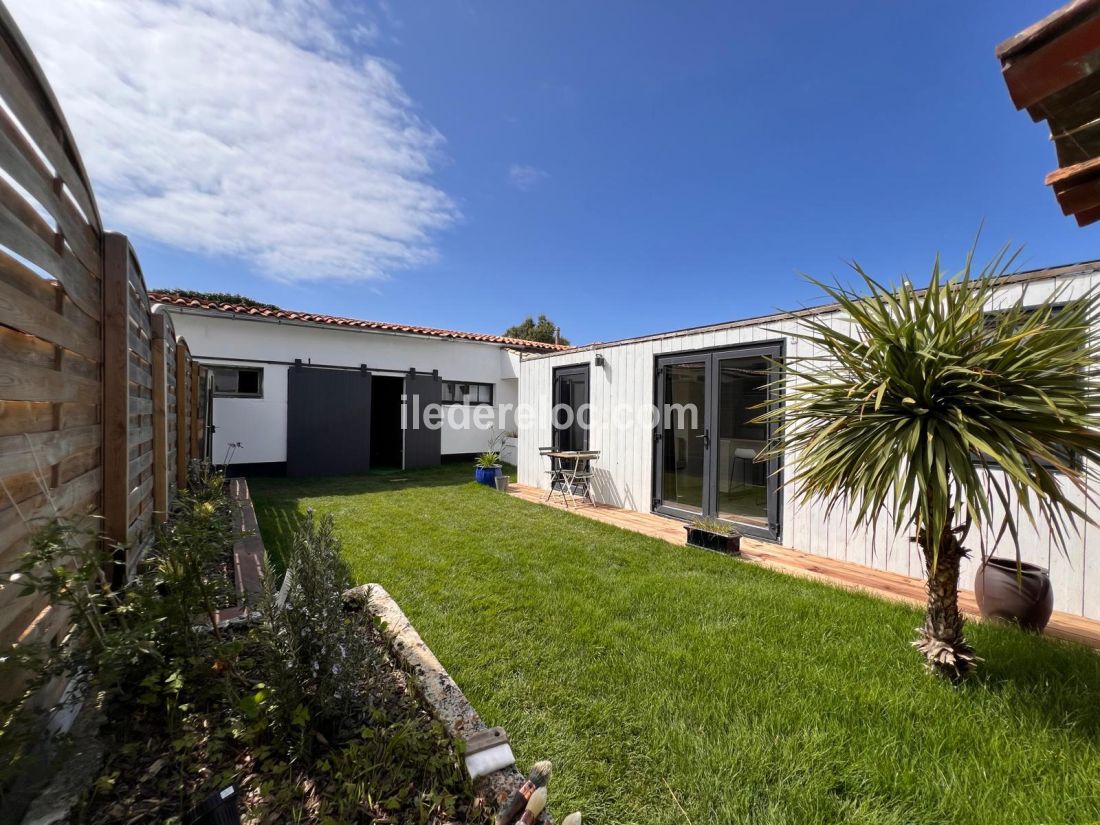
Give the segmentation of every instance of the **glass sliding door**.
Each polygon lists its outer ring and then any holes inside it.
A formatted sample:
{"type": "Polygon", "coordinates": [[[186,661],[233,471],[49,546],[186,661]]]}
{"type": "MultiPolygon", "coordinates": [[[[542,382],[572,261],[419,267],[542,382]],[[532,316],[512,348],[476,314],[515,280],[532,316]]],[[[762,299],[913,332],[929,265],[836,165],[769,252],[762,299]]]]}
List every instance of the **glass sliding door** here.
{"type": "Polygon", "coordinates": [[[721,519],[765,528],[769,525],[767,464],[755,459],[766,446],[768,435],[766,425],[751,423],[763,410],[758,406],[767,400],[768,365],[762,355],[744,358],[721,358],[717,362],[718,471],[716,505],[716,516],[721,519]]]}
{"type": "Polygon", "coordinates": [[[713,517],[734,523],[744,534],[775,539],[779,537],[779,463],[777,459],[757,460],[771,435],[768,425],[753,423],[768,397],[768,384],[775,379],[775,362],[783,356],[780,342],[712,352],[671,355],[657,358],[657,401],[660,417],[656,430],[654,511],[682,518],[713,517]]]}
{"type": "Polygon", "coordinates": [[[664,364],[661,371],[661,395],[664,400],[660,442],[660,497],[664,511],[674,515],[700,515],[703,511],[707,471],[706,451],[708,438],[706,431],[703,412],[706,402],[706,359],[689,359],[664,364]]]}

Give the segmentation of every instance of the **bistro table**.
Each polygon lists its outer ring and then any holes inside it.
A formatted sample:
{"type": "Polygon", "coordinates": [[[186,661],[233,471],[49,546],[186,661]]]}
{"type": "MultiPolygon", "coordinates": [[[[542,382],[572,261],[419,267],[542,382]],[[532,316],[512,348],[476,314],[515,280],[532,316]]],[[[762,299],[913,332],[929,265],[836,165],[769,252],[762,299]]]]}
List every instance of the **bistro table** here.
{"type": "Polygon", "coordinates": [[[556,484],[565,507],[576,506],[578,501],[588,500],[590,504],[595,505],[591,490],[592,473],[591,464],[600,457],[600,451],[586,450],[551,450],[544,453],[551,461],[550,488],[546,501],[553,497],[556,484]]]}

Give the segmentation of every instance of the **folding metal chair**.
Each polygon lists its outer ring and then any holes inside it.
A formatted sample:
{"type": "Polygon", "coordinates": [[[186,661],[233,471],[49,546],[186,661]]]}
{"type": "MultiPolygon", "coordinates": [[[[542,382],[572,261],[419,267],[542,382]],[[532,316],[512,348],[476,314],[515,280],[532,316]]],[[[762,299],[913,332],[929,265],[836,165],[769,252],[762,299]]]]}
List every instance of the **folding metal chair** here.
{"type": "Polygon", "coordinates": [[[555,490],[555,483],[559,483],[563,482],[561,465],[560,460],[550,454],[554,451],[554,447],[538,447],[540,457],[549,458],[550,462],[550,469],[545,471],[549,477],[549,491],[544,501],[549,501],[555,490]]]}
{"type": "Polygon", "coordinates": [[[595,504],[592,494],[592,481],[594,474],[591,463],[599,458],[599,452],[594,451],[583,457],[574,458],[572,469],[566,472],[566,481],[563,493],[563,497],[567,506],[577,506],[578,498],[581,502],[586,499],[594,508],[595,504]]]}

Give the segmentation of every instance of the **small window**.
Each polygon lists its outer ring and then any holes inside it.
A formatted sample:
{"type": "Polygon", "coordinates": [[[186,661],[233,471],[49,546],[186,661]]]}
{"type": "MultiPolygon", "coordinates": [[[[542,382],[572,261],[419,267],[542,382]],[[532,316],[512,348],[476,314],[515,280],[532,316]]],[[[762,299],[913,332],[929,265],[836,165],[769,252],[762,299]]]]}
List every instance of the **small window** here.
{"type": "Polygon", "coordinates": [[[493,401],[493,384],[480,383],[445,381],[442,384],[442,402],[450,404],[468,404],[473,405],[482,404],[491,405],[493,401]]]}
{"type": "Polygon", "coordinates": [[[215,395],[222,397],[237,397],[262,398],[263,368],[227,367],[215,367],[214,374],[215,395]]]}

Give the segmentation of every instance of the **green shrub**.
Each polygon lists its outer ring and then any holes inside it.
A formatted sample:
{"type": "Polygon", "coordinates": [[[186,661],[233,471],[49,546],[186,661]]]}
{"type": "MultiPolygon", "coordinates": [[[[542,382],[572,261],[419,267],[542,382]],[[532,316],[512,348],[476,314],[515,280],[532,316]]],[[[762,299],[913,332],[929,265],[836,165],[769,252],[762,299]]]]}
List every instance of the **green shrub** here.
{"type": "Polygon", "coordinates": [[[163,704],[171,727],[182,683],[194,681],[193,673],[219,640],[216,633],[196,632],[197,616],[213,620],[215,607],[226,599],[219,591],[231,589],[212,564],[230,551],[232,542],[232,506],[219,474],[206,471],[196,476],[196,485],[178,496],[170,523],[158,529],[144,569],[122,591],[111,587],[112,571],[105,568],[100,540],[88,522],[47,521],[31,533],[30,546],[5,584],[22,596],[39,596],[72,618],[72,628],[60,645],[44,640],[15,644],[0,657],[0,682],[25,685],[19,695],[0,705],[0,803],[6,787],[19,780],[36,758],[48,727],[46,718],[60,707],[41,707],[38,698],[45,687],[58,678],[72,681],[60,702],[71,706],[82,702],[92,690],[103,691],[107,702],[154,701],[163,704]]]}
{"type": "Polygon", "coordinates": [[[353,723],[367,696],[371,675],[383,670],[379,652],[372,644],[362,625],[370,619],[344,610],[341,595],[350,585],[350,574],[340,552],[331,514],[316,521],[311,510],[298,524],[286,556],[286,574],[290,577],[285,606],[280,610],[273,581],[268,576],[262,608],[262,623],[257,634],[261,644],[263,662],[261,667],[272,723],[292,740],[304,729],[303,719],[312,720],[312,727],[331,737],[340,737],[342,724],[353,723]]]}

